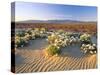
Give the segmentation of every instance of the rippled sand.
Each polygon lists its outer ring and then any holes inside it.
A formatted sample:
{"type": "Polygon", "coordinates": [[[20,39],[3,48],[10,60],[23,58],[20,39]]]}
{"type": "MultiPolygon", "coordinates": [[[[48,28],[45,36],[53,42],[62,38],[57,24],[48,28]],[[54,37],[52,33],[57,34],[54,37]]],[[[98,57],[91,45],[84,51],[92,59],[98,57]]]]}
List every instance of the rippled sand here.
{"type": "Polygon", "coordinates": [[[49,57],[45,56],[44,51],[42,50],[27,50],[23,49],[25,50],[17,50],[16,57],[16,61],[15,72],[18,73],[34,72],[41,72],[56,71],[71,70],[87,69],[95,69],[97,66],[96,62],[97,62],[96,54],[94,55],[88,55],[80,57],[74,57],[66,55],[54,56],[49,57]]]}

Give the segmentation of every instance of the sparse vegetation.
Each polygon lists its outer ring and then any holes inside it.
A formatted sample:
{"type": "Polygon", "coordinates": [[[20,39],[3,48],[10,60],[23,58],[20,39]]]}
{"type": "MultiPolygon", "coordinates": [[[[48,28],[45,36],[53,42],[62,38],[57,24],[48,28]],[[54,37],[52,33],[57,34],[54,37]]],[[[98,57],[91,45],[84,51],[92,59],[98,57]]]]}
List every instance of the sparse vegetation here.
{"type": "MultiPolygon", "coordinates": [[[[80,47],[80,48],[82,52],[87,53],[93,54],[97,52],[97,49],[95,45],[95,48],[93,45],[95,44],[92,44],[91,37],[91,32],[90,34],[88,30],[88,32],[83,32],[83,31],[79,33],[73,32],[67,31],[64,29],[63,30],[64,26],[62,29],[54,30],[56,29],[52,30],[44,28],[46,26],[42,27],[42,24],[40,27],[36,27],[31,29],[31,28],[21,32],[16,33],[15,42],[15,46],[18,47],[24,47],[29,41],[30,40],[34,40],[38,38],[44,38],[48,41],[49,45],[46,49],[46,51],[49,55],[52,54],[50,55],[55,55],[57,50],[62,49],[60,48],[66,47],[77,44],[77,43],[82,45],[80,47]],[[88,49],[87,47],[88,45],[88,49]],[[90,47],[91,45],[91,49],[90,47]],[[92,48],[94,47],[94,49],[92,48]]],[[[89,27],[88,26],[87,24],[86,27],[85,29],[85,27],[85,26],[80,26],[76,25],[77,26],[74,26],[75,29],[76,27],[77,32],[80,30],[81,27],[82,30],[82,27],[84,27],[85,30],[86,29],[89,27]],[[78,31],[78,27],[79,29],[78,31]]],[[[69,27],[67,28],[73,28],[73,26],[73,25],[69,26],[68,24],[69,27]]],[[[59,53],[58,51],[57,55],[59,53]]],[[[57,27],[59,27],[58,25],[57,27]]]]}
{"type": "Polygon", "coordinates": [[[97,52],[97,48],[95,44],[82,44],[81,48],[82,52],[92,54],[96,54],[97,52]]]}
{"type": "MultiPolygon", "coordinates": [[[[48,25],[38,24],[36,25],[31,25],[35,27],[33,27],[26,29],[21,32],[21,31],[16,32],[15,38],[16,54],[18,54],[25,58],[29,63],[33,65],[33,68],[30,64],[30,68],[31,66],[32,68],[30,71],[32,71],[33,69],[40,71],[46,71],[50,69],[53,70],[52,67],[56,70],[56,69],[58,70],[60,66],[60,69],[65,69],[67,67],[71,69],[76,68],[77,68],[77,66],[78,65],[72,65],[73,64],[81,64],[78,66],[79,69],[86,68],[92,68],[96,67],[96,62],[97,44],[95,42],[96,42],[96,33],[95,31],[90,31],[92,30],[91,28],[95,29],[95,26],[92,27],[92,24],[91,26],[87,25],[58,25],[50,25],[52,24],[48,25]],[[37,64],[36,64],[38,61],[39,66],[38,68],[34,68],[37,64]],[[95,38],[95,41],[93,42],[92,43],[93,39],[91,38],[95,38]],[[29,60],[35,58],[37,60],[29,60]],[[84,64],[86,66],[81,66],[84,64]],[[65,62],[69,62],[70,63],[65,63],[65,62]],[[59,66],[56,65],[59,64],[59,66]],[[95,35],[92,34],[94,34],[95,32],[95,35]],[[89,27],[89,31],[88,29],[89,27]],[[36,65],[34,65],[35,63],[36,65]],[[71,64],[72,66],[70,66],[71,64]],[[44,63],[45,62],[47,63],[44,63]],[[89,65],[90,64],[92,65],[89,65]]],[[[27,71],[27,70],[28,69],[24,70],[27,71]]],[[[20,71],[20,66],[19,69],[20,71]]],[[[29,25],[30,27],[30,24],[29,25]]]]}
{"type": "Polygon", "coordinates": [[[57,55],[60,53],[60,50],[58,46],[53,45],[49,45],[46,49],[47,56],[48,54],[49,56],[52,55],[50,56],[57,55]]]}
{"type": "Polygon", "coordinates": [[[16,28],[44,28],[48,30],[53,30],[51,29],[57,30],[61,30],[70,31],[74,32],[72,31],[77,32],[83,32],[92,33],[97,32],[97,27],[96,22],[87,22],[85,23],[68,23],[60,24],[56,24],[42,23],[33,23],[35,24],[27,23],[16,23],[16,28]]]}
{"type": "Polygon", "coordinates": [[[84,34],[80,36],[80,41],[83,43],[90,43],[91,42],[91,38],[89,37],[92,37],[88,34],[84,33],[84,34]]]}

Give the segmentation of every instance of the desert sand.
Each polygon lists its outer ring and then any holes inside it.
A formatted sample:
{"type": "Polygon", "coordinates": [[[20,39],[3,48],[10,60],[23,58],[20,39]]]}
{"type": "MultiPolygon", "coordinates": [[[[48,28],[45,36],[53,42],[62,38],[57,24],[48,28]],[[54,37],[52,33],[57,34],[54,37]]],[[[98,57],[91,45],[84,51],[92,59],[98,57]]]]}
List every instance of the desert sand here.
{"type": "Polygon", "coordinates": [[[85,55],[80,57],[76,57],[65,54],[64,54],[57,56],[52,56],[50,57],[46,56],[44,50],[33,50],[29,49],[31,50],[27,49],[29,50],[25,49],[17,49],[16,52],[17,52],[15,56],[16,56],[16,62],[15,71],[16,73],[20,73],[35,72],[44,72],[53,71],[57,71],[72,70],[78,70],[83,69],[81,70],[86,69],[95,69],[97,66],[97,56],[96,54],[92,55],[85,55]]]}

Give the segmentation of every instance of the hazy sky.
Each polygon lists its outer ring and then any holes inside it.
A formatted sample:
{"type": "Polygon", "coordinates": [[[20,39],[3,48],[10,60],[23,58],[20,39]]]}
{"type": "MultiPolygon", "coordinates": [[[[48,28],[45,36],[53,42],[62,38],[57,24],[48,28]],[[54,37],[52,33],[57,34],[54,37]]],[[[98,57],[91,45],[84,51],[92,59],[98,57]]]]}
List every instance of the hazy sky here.
{"type": "MultiPolygon", "coordinates": [[[[78,6],[68,5],[52,4],[39,3],[23,2],[16,2],[15,5],[15,19],[16,21],[31,20],[61,20],[59,19],[63,20],[67,19],[68,20],[73,20],[88,21],[96,21],[97,19],[97,9],[96,7],[84,6],[78,6]]],[[[12,9],[12,13],[14,13],[13,11],[12,9]]]]}

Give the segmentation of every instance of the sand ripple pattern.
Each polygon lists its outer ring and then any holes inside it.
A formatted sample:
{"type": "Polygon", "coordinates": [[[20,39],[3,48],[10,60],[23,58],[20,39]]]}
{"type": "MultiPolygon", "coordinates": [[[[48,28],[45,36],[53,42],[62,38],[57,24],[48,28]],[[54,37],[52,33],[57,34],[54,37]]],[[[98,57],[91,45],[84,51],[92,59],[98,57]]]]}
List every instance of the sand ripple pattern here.
{"type": "Polygon", "coordinates": [[[95,55],[91,55],[80,57],[80,58],[69,56],[65,55],[67,56],[58,56],[46,57],[43,51],[41,50],[19,50],[17,53],[19,56],[20,54],[23,59],[21,63],[17,64],[16,65],[15,69],[16,73],[20,73],[33,72],[43,72],[54,71],[58,71],[73,70],[88,69],[95,69],[97,66],[97,62],[96,53],[95,55]]]}

